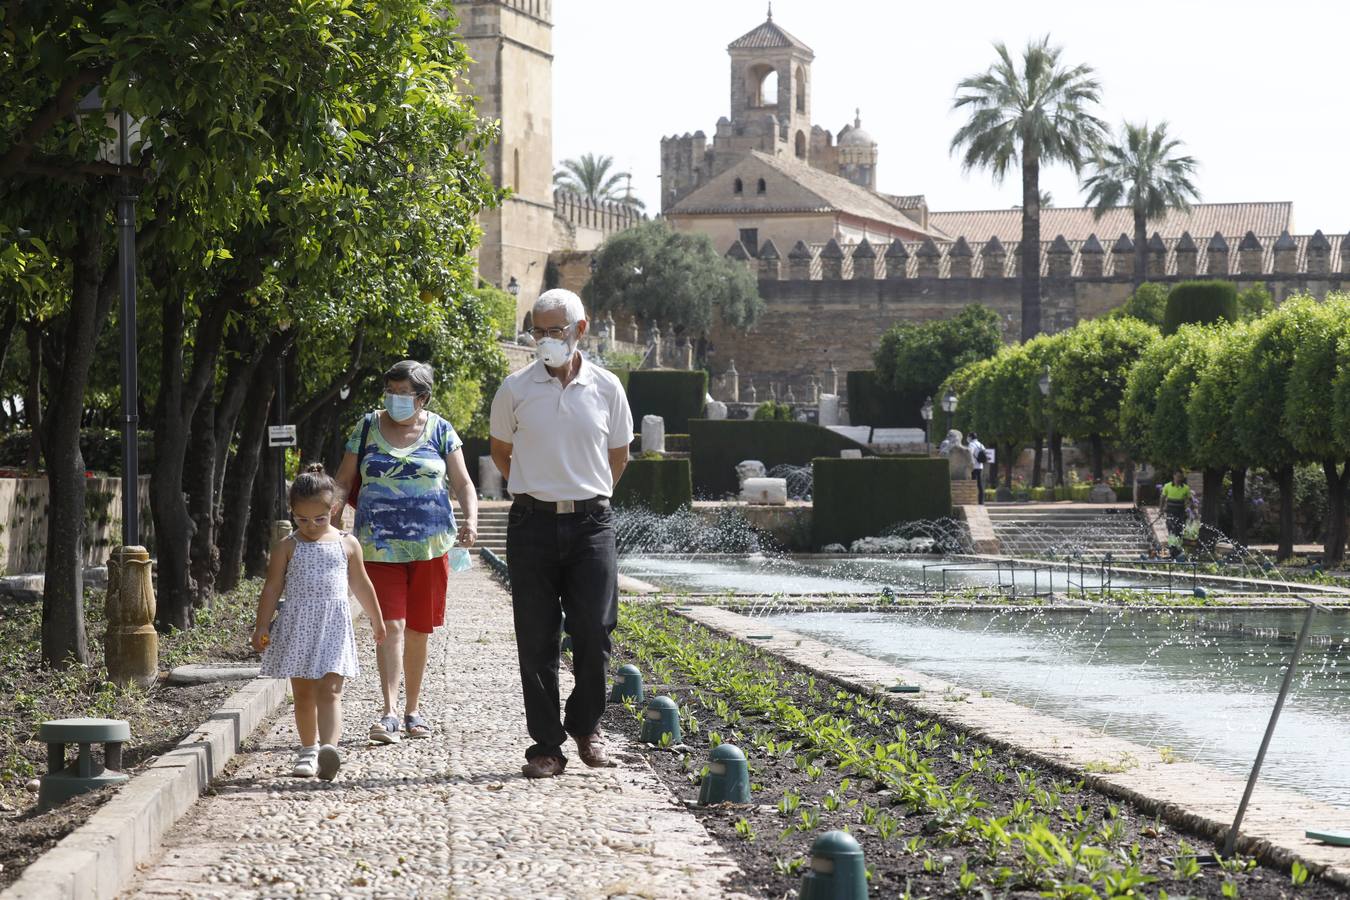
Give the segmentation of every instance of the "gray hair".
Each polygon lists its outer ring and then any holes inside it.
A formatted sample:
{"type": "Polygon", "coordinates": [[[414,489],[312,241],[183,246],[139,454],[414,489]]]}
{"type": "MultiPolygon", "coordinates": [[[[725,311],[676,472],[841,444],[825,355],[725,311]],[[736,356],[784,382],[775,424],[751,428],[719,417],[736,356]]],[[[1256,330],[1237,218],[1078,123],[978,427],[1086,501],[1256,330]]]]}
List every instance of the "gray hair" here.
{"type": "Polygon", "coordinates": [[[384,374],[383,379],[386,386],[391,383],[408,381],[412,386],[416,395],[429,397],[434,389],[434,370],[429,364],[413,360],[402,360],[389,368],[384,374]]]}
{"type": "Polygon", "coordinates": [[[540,295],[533,306],[533,313],[536,318],[538,313],[559,309],[564,310],[570,323],[586,320],[587,316],[580,297],[575,293],[566,289],[556,288],[547,291],[540,295]]]}

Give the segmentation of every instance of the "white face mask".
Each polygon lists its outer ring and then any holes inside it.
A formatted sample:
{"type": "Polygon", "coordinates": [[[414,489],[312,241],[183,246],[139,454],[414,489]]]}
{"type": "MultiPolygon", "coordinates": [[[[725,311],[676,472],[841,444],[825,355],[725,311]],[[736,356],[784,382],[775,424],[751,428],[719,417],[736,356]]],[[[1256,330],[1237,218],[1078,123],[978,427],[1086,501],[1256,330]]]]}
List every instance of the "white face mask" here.
{"type": "Polygon", "coordinates": [[[572,342],[561,339],[546,337],[538,341],[536,347],[537,357],[547,366],[553,368],[559,368],[569,363],[575,350],[575,346],[572,342]]]}

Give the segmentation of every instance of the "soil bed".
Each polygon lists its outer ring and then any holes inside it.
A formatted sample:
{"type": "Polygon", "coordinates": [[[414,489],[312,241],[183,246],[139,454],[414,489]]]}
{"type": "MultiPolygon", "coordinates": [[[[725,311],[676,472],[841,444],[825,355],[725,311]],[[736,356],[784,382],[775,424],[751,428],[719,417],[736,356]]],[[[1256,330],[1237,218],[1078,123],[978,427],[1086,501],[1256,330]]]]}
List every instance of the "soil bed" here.
{"type": "Polygon", "coordinates": [[[198,611],[198,626],[191,631],[160,636],[161,680],[149,690],[116,688],[107,682],[103,659],[103,591],[86,592],[86,610],[90,664],[53,672],[40,666],[40,606],[0,604],[0,889],[16,880],[26,866],[80,825],[115,792],[111,789],[88,794],[51,811],[36,812],[36,796],[24,786],[46,770],[46,746],[32,739],[41,722],[51,719],[84,716],[127,719],[133,738],[124,748],[124,770],[134,776],[207,719],[242,682],[170,687],[164,679],[168,669],[188,663],[245,661],[257,658],[248,645],[259,584],[249,581],[230,594],[216,597],[211,608],[198,611]]]}
{"type": "MultiPolygon", "coordinates": [[[[615,666],[634,662],[648,681],[647,696],[670,695],[680,705],[684,747],[646,751],[654,770],[736,860],[745,874],[731,886],[757,897],[795,897],[813,839],[826,830],[847,828],[864,848],[873,897],[925,896],[1180,897],[1328,898],[1345,896],[1345,891],[1312,878],[1296,887],[1290,874],[1239,857],[1221,869],[1192,867],[1194,855],[1213,851],[1212,846],[1041,765],[988,746],[915,711],[897,697],[868,698],[653,606],[624,604],[615,638],[615,666]],[[737,744],[751,761],[752,803],[746,806],[697,807],[699,783],[710,749],[719,740],[737,744]]],[[[611,703],[604,727],[638,737],[640,710],[611,703]]]]}

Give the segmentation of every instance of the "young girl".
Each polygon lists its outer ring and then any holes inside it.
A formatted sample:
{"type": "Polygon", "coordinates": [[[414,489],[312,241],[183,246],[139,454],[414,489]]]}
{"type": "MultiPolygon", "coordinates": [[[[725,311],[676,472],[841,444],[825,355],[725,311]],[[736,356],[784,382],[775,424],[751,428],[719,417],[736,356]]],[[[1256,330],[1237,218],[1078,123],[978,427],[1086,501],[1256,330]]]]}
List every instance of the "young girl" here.
{"type": "Polygon", "coordinates": [[[251,645],[263,654],[261,672],[264,677],[290,677],[301,747],[293,768],[294,776],[334,779],[342,762],[337,747],[342,728],[341,698],[344,679],[359,674],[348,592],[354,593],[371,622],[377,644],[385,639],[385,629],[372,584],[366,573],[358,540],[330,525],[330,513],[338,488],[321,464],[313,464],[294,480],[289,492],[289,504],[297,530],[274,546],[258,608],[251,645]],[[278,620],[271,622],[282,594],[287,598],[278,620]]]}

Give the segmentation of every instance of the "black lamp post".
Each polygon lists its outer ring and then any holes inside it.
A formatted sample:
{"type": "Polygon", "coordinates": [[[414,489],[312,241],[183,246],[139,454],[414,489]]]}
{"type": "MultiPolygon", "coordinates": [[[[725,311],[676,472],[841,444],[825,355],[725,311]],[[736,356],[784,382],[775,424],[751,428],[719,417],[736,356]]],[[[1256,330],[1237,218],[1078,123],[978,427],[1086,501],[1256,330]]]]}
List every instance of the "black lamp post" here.
{"type": "Polygon", "coordinates": [[[520,291],[520,286],[517,280],[514,276],[511,276],[506,287],[507,292],[511,294],[514,298],[518,296],[520,291]]]}
{"type": "Polygon", "coordinates": [[[920,411],[925,424],[925,445],[926,453],[931,453],[931,423],[933,416],[934,409],[931,395],[925,399],[920,411]]]}
{"type": "Polygon", "coordinates": [[[1052,388],[1052,383],[1049,365],[1046,365],[1038,381],[1038,386],[1043,398],[1042,408],[1047,430],[1046,447],[1045,486],[1049,489],[1054,490],[1054,478],[1051,419],[1048,399],[1052,388]]]}
{"type": "Polygon", "coordinates": [[[953,415],[958,406],[958,396],[950,387],[941,399],[941,407],[947,416],[947,424],[949,431],[952,426],[953,415]]]}

